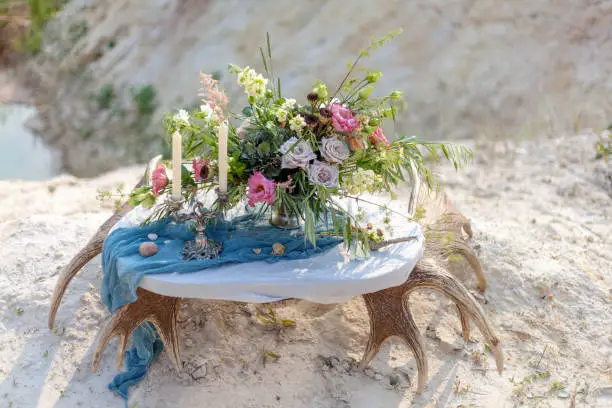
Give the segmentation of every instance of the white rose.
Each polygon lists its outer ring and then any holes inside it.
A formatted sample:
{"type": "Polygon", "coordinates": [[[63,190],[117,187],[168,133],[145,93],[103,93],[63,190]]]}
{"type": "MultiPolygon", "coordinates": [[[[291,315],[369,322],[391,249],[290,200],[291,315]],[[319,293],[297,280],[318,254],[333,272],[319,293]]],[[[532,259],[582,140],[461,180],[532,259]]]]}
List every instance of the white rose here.
{"type": "Polygon", "coordinates": [[[309,143],[303,140],[298,142],[297,137],[292,137],[285,142],[280,148],[279,151],[283,154],[281,167],[289,169],[300,168],[307,168],[310,161],[316,159],[316,157],[309,143]]]}
{"type": "Polygon", "coordinates": [[[347,146],[343,141],[339,140],[337,136],[335,136],[328,138],[323,138],[321,141],[321,153],[323,157],[330,163],[335,163],[340,164],[350,156],[350,152],[347,146]]]}
{"type": "Polygon", "coordinates": [[[326,163],[324,162],[316,161],[310,165],[308,169],[308,176],[311,183],[317,185],[322,185],[327,188],[337,187],[338,181],[339,171],[337,166],[326,163]]]}

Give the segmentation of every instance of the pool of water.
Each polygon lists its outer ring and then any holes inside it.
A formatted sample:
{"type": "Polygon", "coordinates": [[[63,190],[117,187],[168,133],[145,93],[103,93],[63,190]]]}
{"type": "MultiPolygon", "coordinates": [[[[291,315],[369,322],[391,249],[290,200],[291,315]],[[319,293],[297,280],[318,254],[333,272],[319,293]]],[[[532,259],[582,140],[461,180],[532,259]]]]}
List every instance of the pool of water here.
{"type": "Polygon", "coordinates": [[[0,105],[0,180],[16,179],[25,180],[43,180],[51,178],[61,172],[61,163],[59,153],[47,146],[38,138],[31,133],[25,126],[25,121],[35,113],[35,109],[29,106],[21,105],[0,105]]]}

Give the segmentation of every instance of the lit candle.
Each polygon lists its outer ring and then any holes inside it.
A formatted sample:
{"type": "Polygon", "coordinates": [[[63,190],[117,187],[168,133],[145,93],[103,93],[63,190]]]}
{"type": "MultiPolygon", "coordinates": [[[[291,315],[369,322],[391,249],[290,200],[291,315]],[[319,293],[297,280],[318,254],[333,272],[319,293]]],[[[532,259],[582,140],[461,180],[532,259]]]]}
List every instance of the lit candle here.
{"type": "Polygon", "coordinates": [[[182,198],[181,185],[181,172],[182,150],[182,139],[181,135],[179,131],[175,131],[172,136],[172,154],[173,168],[172,191],[172,199],[179,202],[182,198]]]}
{"type": "Polygon", "coordinates": [[[228,164],[227,149],[228,127],[227,122],[223,121],[220,125],[218,131],[218,165],[219,193],[227,193],[227,178],[228,164]]]}

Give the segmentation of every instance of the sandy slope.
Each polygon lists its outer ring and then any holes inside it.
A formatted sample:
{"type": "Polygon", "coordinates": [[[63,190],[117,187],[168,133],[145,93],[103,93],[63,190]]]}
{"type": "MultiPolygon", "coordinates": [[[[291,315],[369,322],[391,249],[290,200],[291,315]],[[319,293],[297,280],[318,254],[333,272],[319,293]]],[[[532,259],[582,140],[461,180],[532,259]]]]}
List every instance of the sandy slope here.
{"type": "MultiPolygon", "coordinates": [[[[464,347],[454,307],[434,294],[417,294],[412,300],[430,357],[430,385],[423,396],[414,396],[415,364],[407,348],[395,342],[385,347],[370,369],[360,373],[355,366],[367,339],[367,316],[361,300],[325,307],[299,302],[278,307],[277,314],[297,321],[297,327],[275,332],[258,322],[256,307],[214,302],[187,302],[181,319],[184,372],[177,374],[165,356],[155,363],[148,378],[133,390],[129,407],[426,407],[512,407],[524,404],[545,407],[570,407],[571,394],[576,390],[576,407],[607,407],[612,405],[612,335],[610,331],[612,284],[612,165],[592,161],[594,136],[572,136],[526,142],[517,147],[502,142],[477,144],[476,164],[459,175],[444,170],[445,185],[460,209],[473,220],[474,244],[488,274],[490,289],[480,298],[500,335],[507,358],[504,375],[496,374],[478,334],[464,347]],[[550,378],[536,380],[519,395],[513,395],[512,377],[517,382],[534,372],[539,359],[539,371],[550,371],[550,378]],[[262,362],[262,349],[280,355],[280,360],[262,362]],[[565,390],[549,392],[555,380],[565,385],[565,390]]],[[[100,208],[95,198],[97,187],[136,180],[140,170],[132,167],[88,181],[62,177],[46,183],[0,182],[0,260],[0,407],[122,407],[122,401],[105,389],[114,374],[114,349],[107,350],[99,373],[90,372],[93,342],[108,315],[99,302],[100,262],[96,259],[74,280],[58,314],[56,333],[46,328],[49,299],[59,270],[111,211],[100,208]]],[[[469,288],[476,288],[473,276],[460,270],[456,272],[469,288]]]]}

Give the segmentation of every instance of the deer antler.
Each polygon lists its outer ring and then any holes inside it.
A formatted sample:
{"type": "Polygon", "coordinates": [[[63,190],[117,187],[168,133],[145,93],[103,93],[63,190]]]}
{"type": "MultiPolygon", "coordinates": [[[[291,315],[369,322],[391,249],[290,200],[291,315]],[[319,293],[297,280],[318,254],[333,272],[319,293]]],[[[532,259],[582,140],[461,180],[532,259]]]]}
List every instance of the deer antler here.
{"type": "MultiPolygon", "coordinates": [[[[125,215],[133,208],[128,202],[122,206],[106,221],[102,225],[86,245],[86,246],[79,251],[62,271],[56,284],[52,299],[48,322],[49,328],[53,329],[55,317],[61,301],[68,285],[77,273],[92,259],[101,252],[104,240],[113,226],[125,215]]],[[[160,161],[162,156],[157,156],[150,161],[145,172],[141,180],[136,184],[135,188],[148,184],[151,171],[156,168],[160,161]]]]}

